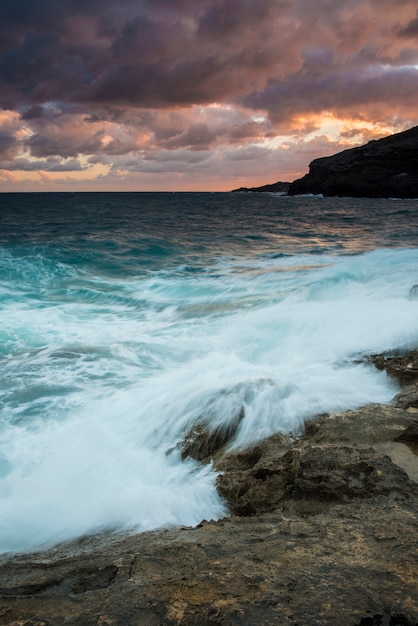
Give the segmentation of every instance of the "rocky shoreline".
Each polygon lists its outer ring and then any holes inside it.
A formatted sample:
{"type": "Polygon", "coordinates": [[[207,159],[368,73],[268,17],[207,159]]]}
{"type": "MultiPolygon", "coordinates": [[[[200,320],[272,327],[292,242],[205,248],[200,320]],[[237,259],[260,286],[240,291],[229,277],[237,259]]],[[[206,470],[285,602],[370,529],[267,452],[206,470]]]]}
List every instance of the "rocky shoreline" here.
{"type": "Polygon", "coordinates": [[[364,145],[348,149],[328,157],[317,158],[310,163],[308,174],[292,182],[277,182],[272,184],[249,188],[243,187],[233,190],[241,192],[270,192],[293,196],[307,194],[321,195],[329,197],[386,198],[418,198],[418,126],[380,139],[370,141],[364,145]]]}
{"type": "Polygon", "coordinates": [[[397,379],[403,387],[390,406],[372,405],[345,413],[320,415],[308,423],[300,438],[276,435],[242,452],[225,453],[225,440],[201,431],[188,438],[183,454],[199,456],[204,463],[210,456],[219,472],[218,489],[230,504],[232,516],[216,522],[203,522],[194,528],[174,528],[136,535],[109,533],[83,538],[40,553],[0,556],[0,626],[52,626],[64,624],[74,626],[133,626],[230,624],[253,625],[413,626],[418,622],[418,349],[405,354],[374,355],[368,360],[397,379]]]}

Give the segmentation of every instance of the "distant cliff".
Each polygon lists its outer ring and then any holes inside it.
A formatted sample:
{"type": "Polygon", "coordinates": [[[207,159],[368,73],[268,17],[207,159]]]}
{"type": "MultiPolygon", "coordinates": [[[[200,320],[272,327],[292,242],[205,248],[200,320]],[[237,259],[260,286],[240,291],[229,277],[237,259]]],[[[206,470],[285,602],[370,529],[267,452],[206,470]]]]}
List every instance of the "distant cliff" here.
{"type": "Polygon", "coordinates": [[[331,156],[316,159],[310,163],[308,174],[292,183],[284,183],[280,182],[253,188],[241,188],[233,191],[262,192],[281,192],[289,195],[306,194],[321,194],[325,196],[366,197],[385,197],[418,198],[418,127],[377,140],[373,140],[362,146],[346,150],[331,156]]]}
{"type": "Polygon", "coordinates": [[[278,182],[257,187],[250,187],[252,188],[245,187],[241,187],[232,191],[235,192],[264,192],[275,193],[288,194],[291,183],[278,181],[278,182]]]}
{"type": "Polygon", "coordinates": [[[329,157],[319,158],[311,162],[308,174],[292,183],[289,189],[289,195],[312,193],[327,196],[371,197],[391,197],[418,198],[418,126],[409,130],[386,137],[379,140],[373,140],[362,146],[346,150],[329,157]]]}

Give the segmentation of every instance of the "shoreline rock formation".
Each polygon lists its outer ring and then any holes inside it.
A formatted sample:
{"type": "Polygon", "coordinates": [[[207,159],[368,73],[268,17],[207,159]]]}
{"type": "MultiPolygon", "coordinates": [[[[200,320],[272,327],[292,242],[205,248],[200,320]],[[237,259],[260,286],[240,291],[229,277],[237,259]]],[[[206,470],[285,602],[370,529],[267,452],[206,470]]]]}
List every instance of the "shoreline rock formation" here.
{"type": "Polygon", "coordinates": [[[405,354],[373,355],[368,361],[396,377],[403,386],[391,405],[373,405],[342,413],[321,415],[309,422],[299,438],[276,434],[246,450],[227,452],[225,437],[208,438],[202,429],[194,430],[182,449],[185,456],[197,454],[204,461],[211,457],[219,474],[218,489],[230,504],[232,516],[218,521],[205,521],[194,528],[173,528],[136,535],[110,532],[84,538],[38,553],[0,556],[0,626],[62,625],[79,626],[243,625],[412,626],[418,624],[418,454],[418,349],[405,354]]]}
{"type": "Polygon", "coordinates": [[[242,192],[273,193],[277,193],[285,195],[288,195],[291,183],[287,182],[277,181],[277,182],[270,184],[263,185],[263,186],[247,188],[248,187],[243,187],[233,190],[233,192],[242,192]]]}
{"type": "MultiPolygon", "coordinates": [[[[309,166],[309,173],[289,184],[287,194],[292,196],[303,194],[320,194],[324,196],[388,198],[418,198],[418,126],[378,140],[373,140],[364,145],[345,150],[334,155],[313,160],[309,166]]],[[[234,191],[274,191],[275,184],[254,188],[242,188],[234,191]]]]}

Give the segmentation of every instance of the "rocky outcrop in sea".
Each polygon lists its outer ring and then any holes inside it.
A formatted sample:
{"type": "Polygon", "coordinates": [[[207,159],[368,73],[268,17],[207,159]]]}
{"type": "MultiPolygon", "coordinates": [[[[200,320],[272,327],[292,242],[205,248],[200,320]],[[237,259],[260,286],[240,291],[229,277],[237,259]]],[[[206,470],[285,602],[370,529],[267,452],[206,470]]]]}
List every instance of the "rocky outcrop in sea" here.
{"type": "Polygon", "coordinates": [[[390,406],[374,405],[341,413],[320,415],[306,424],[304,432],[298,437],[277,434],[245,450],[228,452],[227,442],[232,433],[207,433],[203,427],[193,429],[183,444],[182,456],[194,456],[204,462],[212,461],[218,472],[218,489],[230,505],[231,516],[219,521],[204,521],[196,527],[173,528],[137,535],[108,532],[60,545],[42,553],[3,555],[0,559],[0,625],[5,626],[76,626],[247,625],[412,626],[418,623],[418,350],[370,356],[368,361],[397,379],[402,387],[390,406]]]}
{"type": "Polygon", "coordinates": [[[288,195],[289,190],[291,183],[280,181],[276,181],[278,182],[257,187],[241,187],[232,191],[235,192],[244,192],[271,193],[275,193],[284,195],[288,195]]]}
{"type": "Polygon", "coordinates": [[[289,190],[290,195],[310,193],[328,196],[418,198],[418,126],[406,131],[377,140],[371,141],[365,145],[347,150],[332,156],[317,159],[311,162],[308,174],[291,184],[289,190]]]}
{"type": "Polygon", "coordinates": [[[282,191],[292,196],[302,194],[319,194],[325,196],[389,198],[418,198],[418,126],[378,140],[373,140],[364,145],[343,151],[331,156],[316,159],[309,164],[309,173],[291,183],[275,183],[261,187],[241,188],[233,191],[244,191],[273,192],[282,191]]]}

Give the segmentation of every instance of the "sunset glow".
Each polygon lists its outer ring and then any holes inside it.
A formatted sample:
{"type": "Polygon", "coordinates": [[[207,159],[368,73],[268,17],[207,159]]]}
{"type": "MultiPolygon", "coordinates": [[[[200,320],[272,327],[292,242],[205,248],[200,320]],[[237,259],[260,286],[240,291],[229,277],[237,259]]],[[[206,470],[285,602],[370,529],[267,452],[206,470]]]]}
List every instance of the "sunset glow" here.
{"type": "Polygon", "coordinates": [[[63,190],[223,190],[297,178],[305,173],[311,160],[418,124],[418,15],[415,1],[361,0],[328,2],[268,0],[259,1],[205,0],[196,4],[188,0],[130,1],[90,0],[86,2],[35,0],[22,11],[9,2],[0,3],[2,34],[0,41],[0,191],[63,190]]]}

